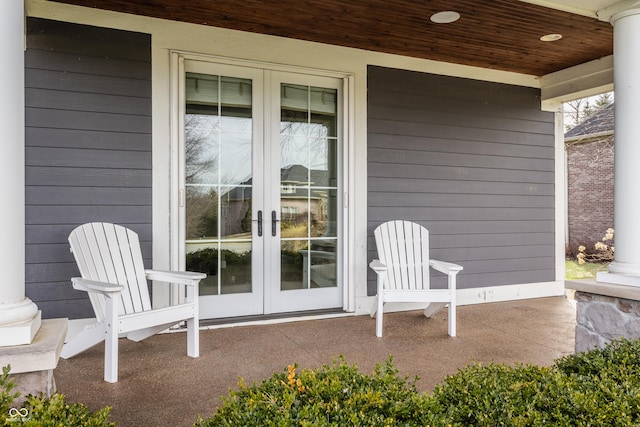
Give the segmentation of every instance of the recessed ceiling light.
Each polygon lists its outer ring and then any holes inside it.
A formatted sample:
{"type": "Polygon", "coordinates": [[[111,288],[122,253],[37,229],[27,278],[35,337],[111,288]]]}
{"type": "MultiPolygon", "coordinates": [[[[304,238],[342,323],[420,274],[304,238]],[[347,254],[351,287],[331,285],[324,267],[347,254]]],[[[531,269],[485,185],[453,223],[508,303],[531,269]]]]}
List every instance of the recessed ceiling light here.
{"type": "Polygon", "coordinates": [[[562,39],[563,36],[561,34],[553,33],[555,34],[550,34],[544,35],[540,37],[540,40],[544,42],[551,42],[556,41],[562,39]]]}
{"type": "Polygon", "coordinates": [[[435,23],[452,23],[460,19],[460,13],[453,11],[443,11],[433,14],[430,18],[430,20],[435,23]]]}

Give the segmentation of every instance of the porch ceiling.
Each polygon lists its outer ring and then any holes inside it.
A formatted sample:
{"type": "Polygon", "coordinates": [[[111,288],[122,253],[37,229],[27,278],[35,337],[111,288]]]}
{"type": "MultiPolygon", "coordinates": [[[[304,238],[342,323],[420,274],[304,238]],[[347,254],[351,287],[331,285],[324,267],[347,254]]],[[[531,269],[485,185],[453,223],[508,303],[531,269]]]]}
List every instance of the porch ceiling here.
{"type": "Polygon", "coordinates": [[[426,59],[442,61],[539,76],[613,54],[613,29],[610,24],[591,17],[570,13],[516,0],[479,1],[475,0],[304,0],[283,0],[275,1],[253,0],[133,0],[58,0],[59,2],[165,19],[304,40],[426,59]],[[429,17],[438,11],[458,11],[462,17],[452,24],[434,24],[429,17]],[[564,38],[554,42],[541,42],[541,35],[560,33],[564,38]]]}

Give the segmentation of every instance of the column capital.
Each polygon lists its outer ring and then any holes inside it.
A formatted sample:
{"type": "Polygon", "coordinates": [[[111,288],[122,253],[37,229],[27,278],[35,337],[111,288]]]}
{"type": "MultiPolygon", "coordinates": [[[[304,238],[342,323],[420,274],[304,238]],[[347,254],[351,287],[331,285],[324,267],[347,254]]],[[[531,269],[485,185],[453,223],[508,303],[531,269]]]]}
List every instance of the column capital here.
{"type": "Polygon", "coordinates": [[[614,25],[617,20],[631,15],[640,14],[640,0],[623,0],[617,3],[616,3],[611,6],[601,9],[596,12],[598,19],[603,21],[607,21],[614,25]]]}

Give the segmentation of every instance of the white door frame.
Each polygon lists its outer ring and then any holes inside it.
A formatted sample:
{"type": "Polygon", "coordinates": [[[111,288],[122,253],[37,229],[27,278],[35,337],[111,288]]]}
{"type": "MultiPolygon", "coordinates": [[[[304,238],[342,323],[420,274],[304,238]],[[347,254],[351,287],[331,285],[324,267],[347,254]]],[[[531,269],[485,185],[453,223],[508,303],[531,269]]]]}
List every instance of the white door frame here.
{"type": "MultiPolygon", "coordinates": [[[[170,225],[169,229],[170,243],[170,264],[172,269],[184,270],[185,266],[183,236],[184,224],[181,224],[180,204],[184,202],[184,192],[179,181],[184,179],[178,156],[183,137],[184,119],[177,108],[184,99],[180,99],[180,88],[184,83],[185,75],[184,60],[212,62],[218,64],[257,68],[265,70],[338,78],[342,79],[342,146],[340,171],[342,182],[342,190],[341,201],[338,207],[341,218],[339,231],[342,241],[342,255],[337,274],[343,285],[343,311],[356,312],[356,294],[355,271],[348,266],[355,266],[355,211],[349,208],[349,194],[354,194],[355,182],[353,173],[355,166],[355,149],[353,145],[355,124],[355,84],[353,74],[288,66],[276,64],[204,55],[181,51],[170,51],[170,99],[171,109],[170,120],[171,132],[170,155],[170,225]]],[[[161,297],[153,301],[164,301],[168,304],[181,298],[175,292],[165,298],[161,297]]]]}

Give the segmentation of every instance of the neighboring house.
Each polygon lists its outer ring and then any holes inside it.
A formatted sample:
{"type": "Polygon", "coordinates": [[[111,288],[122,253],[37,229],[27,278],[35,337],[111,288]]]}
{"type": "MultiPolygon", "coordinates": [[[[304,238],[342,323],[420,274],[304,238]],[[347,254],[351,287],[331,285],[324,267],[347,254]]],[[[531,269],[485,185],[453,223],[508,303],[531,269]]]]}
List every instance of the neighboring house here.
{"type": "MultiPolygon", "coordinates": [[[[26,16],[26,37],[19,33],[11,46],[20,44],[19,56],[4,61],[7,68],[25,55],[13,78],[25,76],[25,145],[7,153],[6,180],[23,174],[8,167],[25,163],[25,183],[11,186],[8,198],[26,195],[6,222],[6,238],[5,253],[25,251],[26,296],[35,302],[45,318],[64,317],[75,319],[94,316],[86,294],[72,290],[69,278],[78,274],[66,238],[77,225],[95,220],[121,223],[139,233],[146,265],[161,269],[185,269],[188,245],[205,244],[215,259],[206,266],[209,277],[199,305],[203,319],[277,315],[312,311],[369,313],[377,283],[367,264],[376,256],[373,229],[385,220],[404,219],[419,222],[430,230],[432,257],[460,264],[458,302],[464,304],[556,295],[564,293],[564,170],[559,105],[578,93],[593,92],[612,85],[613,29],[596,8],[615,3],[588,1],[579,7],[569,1],[423,2],[352,1],[212,2],[85,0],[26,0],[25,10],[6,1],[2,7],[26,16]],[[438,24],[429,17],[443,8],[460,8],[460,22],[438,24]],[[321,227],[288,222],[302,211],[314,213],[321,227]],[[562,29],[567,35],[552,48],[539,38],[562,29]],[[313,280],[312,273],[328,266],[331,274],[313,280]],[[241,203],[231,194],[244,188],[241,203]],[[225,216],[235,223],[224,225],[225,216]]],[[[172,295],[152,285],[154,305],[169,304],[172,295]]],[[[4,272],[24,262],[17,256],[2,258],[4,272]]],[[[434,274],[434,285],[444,287],[446,278],[434,274]]],[[[625,70],[632,79],[640,70],[625,70]]]]}
{"type": "Polygon", "coordinates": [[[611,104],[587,118],[565,134],[565,146],[567,162],[568,190],[568,218],[567,253],[575,255],[579,246],[585,246],[587,252],[595,252],[594,244],[604,238],[607,228],[614,228],[614,105],[611,104]]]}
{"type": "MultiPolygon", "coordinates": [[[[326,170],[309,169],[301,165],[293,164],[281,169],[280,178],[280,220],[289,226],[301,224],[310,221],[318,227],[325,229],[329,226],[327,222],[329,212],[336,211],[329,206],[335,203],[335,197],[329,198],[330,190],[326,189],[328,174],[326,170]]],[[[253,179],[251,178],[230,189],[227,193],[222,195],[221,199],[225,200],[225,211],[220,213],[225,225],[225,232],[229,235],[242,233],[247,231],[246,216],[251,215],[250,202],[252,195],[253,179]]]]}

